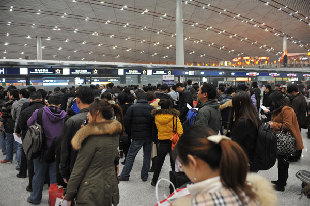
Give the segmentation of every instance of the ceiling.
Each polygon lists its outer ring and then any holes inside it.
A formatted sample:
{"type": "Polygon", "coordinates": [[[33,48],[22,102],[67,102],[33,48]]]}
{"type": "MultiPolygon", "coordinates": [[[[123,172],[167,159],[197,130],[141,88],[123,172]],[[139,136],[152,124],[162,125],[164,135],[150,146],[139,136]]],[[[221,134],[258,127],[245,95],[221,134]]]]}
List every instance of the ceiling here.
{"type": "MultiPolygon", "coordinates": [[[[175,63],[175,20],[176,0],[109,0],[103,1],[83,0],[0,0],[0,58],[13,59],[25,58],[36,59],[36,36],[42,37],[43,59],[51,60],[127,62],[136,63],[175,63]]],[[[268,56],[273,60],[278,59],[281,55],[283,43],[283,35],[287,37],[288,53],[304,53],[310,50],[310,0],[189,0],[183,2],[183,15],[185,62],[190,64],[196,62],[209,63],[232,59],[239,56],[268,56]]]]}

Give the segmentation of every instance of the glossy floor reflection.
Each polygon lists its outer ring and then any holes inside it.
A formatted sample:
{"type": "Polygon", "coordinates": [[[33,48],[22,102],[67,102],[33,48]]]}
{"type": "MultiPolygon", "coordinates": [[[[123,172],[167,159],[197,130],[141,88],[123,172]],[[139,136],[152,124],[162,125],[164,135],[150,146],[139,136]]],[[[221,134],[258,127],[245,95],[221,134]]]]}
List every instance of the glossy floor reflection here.
{"type": "MultiPolygon", "coordinates": [[[[149,173],[149,178],[147,182],[143,182],[140,178],[140,174],[142,166],[142,160],[143,154],[139,151],[134,165],[129,182],[121,182],[119,186],[121,199],[120,200],[120,206],[147,206],[156,204],[155,189],[150,183],[153,173],[149,173]]],[[[19,179],[16,177],[17,171],[15,170],[16,164],[0,164],[0,206],[22,206],[31,205],[26,202],[29,193],[25,191],[27,184],[27,179],[19,179]]],[[[310,199],[308,199],[304,196],[300,198],[301,182],[297,179],[295,175],[297,171],[302,169],[310,171],[310,139],[306,138],[306,130],[303,130],[302,133],[305,149],[303,150],[302,159],[298,162],[290,164],[289,173],[289,177],[286,189],[283,193],[278,192],[277,194],[279,198],[279,205],[289,206],[298,205],[310,205],[310,199]]],[[[267,171],[260,171],[259,174],[270,180],[277,180],[277,169],[276,166],[267,171]]],[[[162,182],[159,188],[159,193],[160,199],[163,199],[165,194],[168,195],[169,191],[168,187],[168,183],[162,182]]],[[[169,166],[168,156],[161,172],[160,178],[168,178],[169,166]]],[[[41,205],[48,205],[48,188],[45,186],[41,205]]],[[[0,160],[4,159],[0,151],[0,160]]]]}

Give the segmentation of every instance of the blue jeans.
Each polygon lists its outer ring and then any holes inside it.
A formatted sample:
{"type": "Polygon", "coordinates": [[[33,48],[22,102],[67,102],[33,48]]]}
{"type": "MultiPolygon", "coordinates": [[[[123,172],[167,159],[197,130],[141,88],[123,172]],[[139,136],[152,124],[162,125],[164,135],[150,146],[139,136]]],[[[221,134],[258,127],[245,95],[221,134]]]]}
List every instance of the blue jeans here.
{"type": "Polygon", "coordinates": [[[33,160],[34,166],[34,171],[35,175],[34,175],[32,183],[32,187],[33,191],[30,196],[29,199],[32,203],[38,204],[41,202],[42,196],[42,192],[46,174],[48,168],[49,169],[50,183],[51,184],[57,183],[56,182],[56,161],[55,161],[51,163],[46,163],[45,161],[41,161],[40,158],[38,158],[33,160]]]}
{"type": "Polygon", "coordinates": [[[4,160],[11,162],[13,161],[13,155],[14,139],[13,134],[7,133],[6,134],[6,159],[4,160]]]}
{"type": "Polygon", "coordinates": [[[15,141],[16,146],[17,144],[16,157],[15,158],[17,162],[18,166],[18,168],[20,168],[21,160],[21,156],[23,149],[22,144],[19,143],[15,141]]]}
{"type": "Polygon", "coordinates": [[[139,140],[133,140],[131,144],[126,158],[126,162],[121,174],[120,177],[124,179],[129,179],[131,170],[132,170],[133,165],[135,158],[142,146],[143,148],[143,166],[141,172],[141,178],[143,179],[147,179],[148,177],[148,172],[150,168],[151,154],[152,146],[152,142],[149,140],[137,139],[139,140]]]}
{"type": "MultiPolygon", "coordinates": [[[[5,155],[6,155],[6,146],[5,135],[4,131],[0,131],[0,146],[2,150],[2,154],[5,155]]],[[[1,129],[3,129],[2,127],[1,129]]]]}

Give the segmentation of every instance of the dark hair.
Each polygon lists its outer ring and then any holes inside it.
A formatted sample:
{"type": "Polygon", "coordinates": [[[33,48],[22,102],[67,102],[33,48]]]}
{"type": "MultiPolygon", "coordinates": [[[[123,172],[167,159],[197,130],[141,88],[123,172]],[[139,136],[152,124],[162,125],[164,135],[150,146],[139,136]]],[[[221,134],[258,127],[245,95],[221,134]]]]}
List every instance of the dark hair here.
{"type": "Polygon", "coordinates": [[[209,100],[211,99],[215,99],[216,97],[216,90],[213,84],[208,83],[204,83],[201,88],[201,93],[207,93],[208,98],[209,100]]]}
{"type": "Polygon", "coordinates": [[[108,83],[107,86],[107,88],[112,89],[114,87],[114,83],[108,83]]]}
{"type": "Polygon", "coordinates": [[[270,91],[272,89],[271,86],[272,85],[266,85],[266,89],[267,87],[270,91]]]}
{"type": "Polygon", "coordinates": [[[236,92],[236,88],[233,86],[231,86],[226,89],[226,94],[230,95],[231,94],[236,92]]]}
{"type": "Polygon", "coordinates": [[[258,88],[258,83],[257,82],[253,82],[252,84],[252,88],[258,88]]]}
{"type": "Polygon", "coordinates": [[[192,85],[192,80],[188,80],[187,83],[188,85],[192,85]]]}
{"type": "Polygon", "coordinates": [[[40,91],[34,91],[36,92],[32,92],[30,95],[30,99],[35,100],[43,98],[42,97],[42,95],[40,91]]]}
{"type": "Polygon", "coordinates": [[[10,89],[9,92],[11,96],[13,96],[14,99],[19,99],[19,91],[16,89],[10,89]]]}
{"type": "Polygon", "coordinates": [[[59,92],[60,91],[60,87],[56,87],[55,89],[54,87],[54,92],[59,92]]]}
{"type": "Polygon", "coordinates": [[[237,87],[237,91],[245,91],[249,88],[244,84],[239,84],[237,87]]]}
{"type": "Polygon", "coordinates": [[[127,103],[130,103],[130,101],[127,93],[123,92],[120,92],[118,96],[117,97],[118,101],[120,105],[123,105],[127,103]]]}
{"type": "Polygon", "coordinates": [[[172,88],[172,90],[176,91],[176,85],[173,85],[172,88]]]}
{"type": "Polygon", "coordinates": [[[169,86],[167,84],[163,84],[161,87],[162,92],[163,91],[168,90],[169,92],[169,86]]]}
{"type": "Polygon", "coordinates": [[[289,93],[294,92],[298,92],[299,91],[298,86],[294,84],[291,84],[287,86],[287,92],[289,93]]]}
{"type": "Polygon", "coordinates": [[[159,103],[158,104],[161,108],[162,109],[171,109],[173,106],[173,104],[171,100],[169,99],[161,99],[159,103]]]}
{"type": "Polygon", "coordinates": [[[103,99],[109,100],[108,101],[113,99],[113,97],[111,93],[109,92],[105,92],[103,93],[102,93],[100,98],[103,99]]]}
{"type": "Polygon", "coordinates": [[[181,87],[185,87],[183,83],[177,83],[176,86],[176,88],[181,87]]]}
{"type": "Polygon", "coordinates": [[[27,89],[29,93],[30,95],[31,93],[36,91],[36,88],[34,86],[31,86],[27,87],[27,89]]]}
{"type": "Polygon", "coordinates": [[[224,84],[220,84],[219,86],[219,90],[222,92],[226,91],[225,90],[225,85],[224,84]]]}
{"type": "Polygon", "coordinates": [[[98,112],[101,114],[103,119],[110,120],[114,118],[114,117],[119,121],[122,123],[123,123],[123,115],[122,110],[120,106],[115,104],[111,104],[107,101],[103,99],[96,98],[94,102],[90,104],[89,109],[89,111],[92,116],[98,112]]]}
{"type": "Polygon", "coordinates": [[[63,100],[63,95],[58,92],[54,92],[56,93],[53,93],[49,96],[48,101],[49,104],[56,105],[62,104],[63,100]]]}
{"type": "Polygon", "coordinates": [[[27,89],[23,88],[24,89],[19,90],[19,95],[20,93],[23,97],[24,98],[29,98],[29,93],[27,89]]]}
{"type": "Polygon", "coordinates": [[[84,105],[85,104],[91,104],[94,100],[95,95],[94,90],[89,87],[85,86],[83,86],[79,88],[76,93],[76,97],[78,97],[84,105]]]}
{"type": "Polygon", "coordinates": [[[147,100],[147,95],[143,90],[139,90],[136,92],[136,96],[138,100],[145,99],[143,100],[147,100]]]}
{"type": "Polygon", "coordinates": [[[16,90],[17,89],[14,85],[10,85],[7,89],[9,91],[10,90],[14,90],[15,89],[16,90]]]}
{"type": "Polygon", "coordinates": [[[287,101],[283,95],[282,92],[278,91],[273,91],[275,92],[272,92],[269,96],[270,99],[274,108],[273,115],[277,115],[277,114],[282,111],[280,110],[285,106],[286,106],[288,102],[287,101]]]}
{"type": "Polygon", "coordinates": [[[42,89],[38,89],[37,91],[41,93],[43,99],[45,99],[47,96],[47,91],[46,91],[42,89]]]}
{"type": "Polygon", "coordinates": [[[157,98],[156,97],[156,96],[154,92],[153,91],[149,91],[146,93],[147,97],[147,101],[151,101],[157,98]]]}
{"type": "Polygon", "coordinates": [[[189,154],[198,158],[206,162],[210,167],[213,170],[219,169],[220,175],[220,179],[222,183],[226,188],[230,188],[238,195],[239,199],[243,202],[242,194],[243,192],[252,199],[256,199],[256,195],[253,191],[251,186],[247,183],[246,179],[247,173],[249,170],[249,162],[247,156],[241,147],[235,142],[231,140],[224,139],[218,144],[215,143],[208,140],[208,137],[212,135],[217,135],[214,131],[209,128],[205,127],[196,127],[185,131],[181,138],[179,140],[176,146],[176,150],[179,158],[182,164],[186,165],[189,163],[188,156],[189,154]]]}
{"type": "Polygon", "coordinates": [[[237,121],[242,118],[246,120],[250,120],[256,127],[257,129],[259,126],[259,117],[256,109],[254,105],[251,100],[250,96],[247,92],[243,91],[242,91],[235,94],[232,99],[232,103],[233,109],[235,116],[235,121],[237,121]]]}

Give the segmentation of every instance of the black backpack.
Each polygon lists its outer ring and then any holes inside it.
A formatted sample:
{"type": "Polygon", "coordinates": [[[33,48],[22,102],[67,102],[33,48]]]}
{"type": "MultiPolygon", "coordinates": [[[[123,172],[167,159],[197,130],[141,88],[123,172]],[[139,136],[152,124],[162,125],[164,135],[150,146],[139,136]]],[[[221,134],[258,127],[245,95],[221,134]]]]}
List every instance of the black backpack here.
{"type": "Polygon", "coordinates": [[[254,156],[253,163],[253,167],[257,170],[267,170],[274,166],[276,161],[277,151],[277,140],[275,135],[268,123],[264,123],[259,126],[259,127],[254,156]]]}
{"type": "Polygon", "coordinates": [[[38,111],[37,116],[37,122],[29,127],[23,141],[23,149],[28,160],[31,160],[36,158],[39,157],[42,151],[43,147],[44,137],[44,133],[42,125],[42,118],[43,110],[41,107],[38,111]]]}

